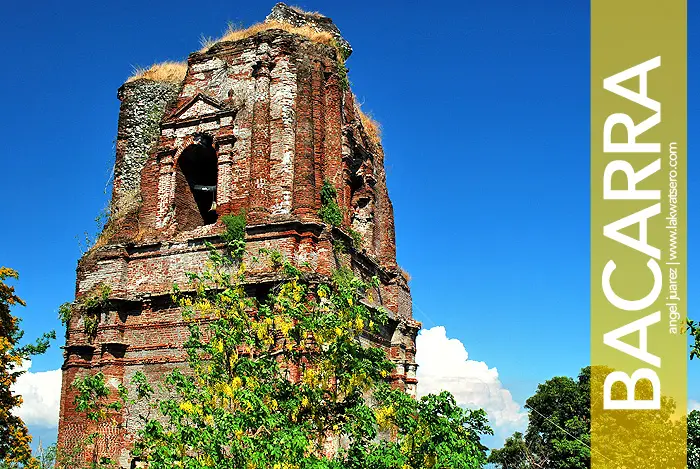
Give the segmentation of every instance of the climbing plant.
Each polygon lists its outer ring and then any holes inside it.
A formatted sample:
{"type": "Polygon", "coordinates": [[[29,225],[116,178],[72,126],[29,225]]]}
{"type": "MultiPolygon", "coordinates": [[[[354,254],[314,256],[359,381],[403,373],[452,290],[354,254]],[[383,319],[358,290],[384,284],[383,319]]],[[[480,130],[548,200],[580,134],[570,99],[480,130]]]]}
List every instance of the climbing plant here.
{"type": "Polygon", "coordinates": [[[230,255],[235,259],[240,260],[245,252],[245,240],[246,218],[245,212],[241,211],[238,215],[224,215],[221,219],[226,229],[222,235],[222,239],[224,242],[230,255]]]}
{"type": "Polygon", "coordinates": [[[336,199],[337,195],[336,189],[329,180],[324,180],[320,191],[321,207],[319,214],[320,218],[325,222],[337,227],[342,223],[343,215],[336,199]]]}
{"type": "Polygon", "coordinates": [[[348,71],[345,64],[351,53],[351,52],[346,46],[342,45],[337,41],[333,39],[330,44],[335,48],[336,52],[336,63],[341,89],[345,91],[350,88],[350,83],[348,75],[348,71]]]}
{"type": "Polygon", "coordinates": [[[353,246],[355,249],[361,249],[363,246],[364,242],[362,234],[352,228],[347,228],[348,233],[350,236],[352,240],[353,246]]]}
{"type": "MultiPolygon", "coordinates": [[[[111,388],[102,372],[94,374],[88,374],[78,377],[71,384],[71,388],[75,393],[74,403],[76,412],[87,422],[89,431],[70,446],[65,446],[55,450],[55,468],[68,469],[117,469],[116,462],[107,455],[110,451],[110,438],[97,429],[116,423],[114,417],[115,413],[122,411],[128,403],[133,404],[134,400],[129,398],[127,387],[120,383],[115,392],[111,388]]],[[[133,380],[137,382],[142,373],[138,372],[133,380]]]]}
{"type": "Polygon", "coordinates": [[[94,338],[101,315],[106,307],[109,303],[109,298],[112,292],[112,288],[108,285],[101,282],[73,303],[64,303],[58,307],[58,316],[62,323],[66,328],[66,337],[68,333],[68,328],[71,320],[76,314],[83,319],[83,325],[84,331],[89,338],[94,338]]]}

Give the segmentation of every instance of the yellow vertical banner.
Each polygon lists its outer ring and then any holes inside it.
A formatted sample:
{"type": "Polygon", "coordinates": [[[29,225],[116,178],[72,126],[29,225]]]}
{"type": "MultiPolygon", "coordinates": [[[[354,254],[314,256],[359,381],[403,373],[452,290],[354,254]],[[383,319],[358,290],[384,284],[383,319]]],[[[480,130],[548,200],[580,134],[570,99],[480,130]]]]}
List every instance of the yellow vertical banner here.
{"type": "Polygon", "coordinates": [[[615,468],[686,468],[687,344],[684,329],[686,314],[686,232],[687,146],[686,123],[686,0],[591,0],[591,436],[591,468],[615,468]]]}

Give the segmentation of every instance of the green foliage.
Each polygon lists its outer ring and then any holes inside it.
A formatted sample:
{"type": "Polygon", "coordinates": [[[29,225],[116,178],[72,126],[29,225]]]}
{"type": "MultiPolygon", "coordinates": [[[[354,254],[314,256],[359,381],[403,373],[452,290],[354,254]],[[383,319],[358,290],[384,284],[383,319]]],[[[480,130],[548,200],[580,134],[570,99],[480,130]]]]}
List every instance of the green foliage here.
{"type": "Polygon", "coordinates": [[[90,338],[94,338],[96,334],[102,312],[109,303],[109,298],[112,292],[111,286],[103,283],[100,283],[75,302],[75,304],[65,303],[59,306],[58,315],[62,323],[68,328],[74,312],[83,318],[83,325],[84,331],[90,338]]]}
{"type": "Polygon", "coordinates": [[[333,251],[336,253],[341,254],[346,252],[347,250],[345,244],[342,240],[337,239],[333,239],[333,251]]]}
{"type": "MultiPolygon", "coordinates": [[[[236,269],[212,253],[210,269],[200,274],[189,274],[192,284],[186,295],[176,288],[174,296],[189,326],[190,336],[185,345],[189,368],[171,372],[164,381],[166,399],[155,399],[144,377],[133,380],[139,397],[160,415],[145,419],[132,453],[148,463],[149,469],[191,468],[302,469],[393,469],[443,468],[465,469],[482,467],[487,457],[479,436],[490,433],[484,412],[459,409],[450,393],[427,396],[418,401],[386,384],[385,379],[394,367],[381,348],[363,346],[360,336],[367,332],[376,332],[387,319],[383,310],[370,308],[362,301],[379,280],[362,281],[346,269],[336,272],[329,283],[310,283],[305,272],[271,249],[260,254],[269,256],[284,280],[274,286],[266,298],[251,298],[245,291],[245,265],[241,263],[236,269]],[[323,448],[343,435],[348,448],[329,456],[323,448]]],[[[99,381],[90,387],[94,393],[80,408],[87,412],[96,412],[86,402],[103,396],[99,381]]]]}
{"type": "Polygon", "coordinates": [[[320,218],[325,222],[337,227],[342,223],[343,217],[342,213],[337,203],[336,198],[337,194],[336,189],[330,181],[324,180],[320,193],[321,203],[321,208],[319,212],[320,218]]]}
{"type": "Polygon", "coordinates": [[[57,448],[55,444],[51,445],[44,449],[40,441],[37,448],[35,460],[37,461],[36,469],[53,469],[56,462],[57,448]]]}
{"type": "Polygon", "coordinates": [[[224,215],[221,219],[227,229],[222,235],[222,239],[226,245],[230,254],[235,260],[241,260],[245,252],[245,242],[246,216],[244,211],[242,211],[237,215],[224,215]]]}
{"type": "MultiPolygon", "coordinates": [[[[679,441],[685,438],[683,422],[674,417],[675,403],[666,396],[661,395],[661,408],[653,419],[643,412],[629,411],[603,412],[603,384],[606,376],[613,370],[605,367],[584,367],[576,380],[566,377],[555,377],[538,386],[537,392],[525,402],[529,412],[529,422],[524,437],[518,433],[507,439],[504,448],[492,451],[488,461],[504,469],[580,469],[591,467],[591,425],[598,436],[594,456],[606,460],[610,467],[646,467],[649,460],[665,462],[665,467],[681,467],[685,463],[681,457],[679,441]],[[591,410],[597,418],[591,420],[591,410]],[[649,445],[648,441],[656,441],[656,445],[649,445]]],[[[636,399],[649,399],[653,391],[650,382],[641,379],[636,385],[636,399]]],[[[612,399],[625,399],[627,390],[623,387],[613,387],[612,399]]],[[[689,422],[688,442],[692,439],[689,422]]]]}
{"type": "MultiPolygon", "coordinates": [[[[688,469],[700,469],[700,411],[694,410],[689,413],[687,420],[687,461],[688,469]]],[[[700,357],[700,323],[687,318],[686,330],[693,339],[693,342],[690,348],[689,356],[691,360],[700,357]]]]}
{"type": "Polygon", "coordinates": [[[342,90],[346,91],[350,89],[350,82],[348,77],[347,68],[345,64],[346,61],[352,52],[344,46],[340,45],[337,41],[333,40],[331,44],[336,50],[336,65],[339,78],[340,85],[342,90]]]}
{"type": "Polygon", "coordinates": [[[89,311],[92,310],[101,309],[108,303],[112,290],[110,286],[104,283],[100,283],[83,297],[81,299],[79,304],[89,311]]]}
{"type": "Polygon", "coordinates": [[[686,329],[689,334],[695,340],[691,347],[689,355],[691,360],[700,357],[700,325],[698,322],[688,319],[687,318],[686,329]]]}
{"type": "Polygon", "coordinates": [[[267,257],[272,265],[272,266],[277,267],[281,267],[285,265],[285,260],[280,251],[279,250],[264,248],[259,249],[259,254],[267,257]]]}
{"type": "Polygon", "coordinates": [[[77,391],[75,402],[77,411],[85,414],[88,419],[97,422],[105,419],[108,410],[120,410],[122,407],[121,402],[117,401],[109,402],[111,394],[106,384],[103,373],[99,372],[94,375],[86,375],[75,380],[72,384],[73,389],[77,391]]]}
{"type": "Polygon", "coordinates": [[[688,469],[700,469],[700,411],[694,410],[689,413],[687,420],[687,463],[688,469]]]}
{"type": "Polygon", "coordinates": [[[11,308],[25,305],[24,301],[15,294],[14,288],[6,283],[6,279],[19,279],[16,271],[0,266],[0,448],[0,467],[10,469],[22,467],[36,467],[37,461],[32,457],[30,448],[31,438],[23,421],[13,412],[22,402],[22,398],[13,392],[12,388],[17,379],[25,372],[19,370],[25,360],[29,360],[32,356],[44,353],[49,348],[50,340],[55,339],[55,332],[44,333],[35,343],[20,345],[25,333],[20,327],[21,320],[12,314],[11,308]]]}
{"type": "MultiPolygon", "coordinates": [[[[474,468],[481,467],[486,463],[485,448],[480,442],[478,435],[493,433],[488,426],[486,413],[482,410],[471,411],[460,408],[451,394],[445,391],[437,395],[431,394],[415,400],[398,390],[388,390],[388,387],[380,387],[375,394],[380,407],[376,410],[378,428],[387,429],[393,434],[400,435],[397,451],[389,454],[398,458],[402,464],[398,467],[423,468],[474,468]]],[[[391,463],[378,467],[394,467],[391,463]]],[[[359,463],[357,469],[367,467],[359,463]]]]}
{"type": "Polygon", "coordinates": [[[348,232],[353,242],[353,247],[358,250],[362,248],[364,243],[364,240],[362,234],[355,230],[351,228],[348,228],[348,232]]]}
{"type": "MultiPolygon", "coordinates": [[[[135,400],[129,400],[127,388],[120,383],[115,394],[107,383],[102,371],[92,375],[87,374],[74,380],[70,387],[76,392],[74,400],[76,411],[95,424],[92,428],[99,428],[114,423],[113,415],[123,410],[127,404],[133,404],[135,400]]],[[[65,469],[116,469],[116,462],[103,455],[109,453],[109,438],[97,431],[95,431],[86,435],[81,442],[73,446],[56,452],[55,456],[56,468],[65,469]],[[83,452],[88,448],[92,449],[87,463],[83,452]]],[[[139,376],[143,379],[143,374],[137,371],[135,379],[139,376]]]]}
{"type": "Polygon", "coordinates": [[[350,83],[348,75],[348,71],[346,66],[344,62],[338,61],[337,64],[337,68],[339,79],[339,83],[342,90],[346,91],[350,89],[350,83]]]}
{"type": "Polygon", "coordinates": [[[66,337],[68,334],[68,330],[71,320],[75,314],[83,318],[83,327],[84,331],[89,338],[94,338],[96,334],[100,319],[104,309],[109,304],[109,300],[112,290],[110,286],[101,282],[80,298],[73,304],[67,302],[60,305],[58,309],[58,317],[66,328],[66,337]]]}
{"type": "Polygon", "coordinates": [[[85,315],[83,319],[84,323],[84,331],[88,336],[93,337],[96,335],[99,322],[98,317],[85,315]]]}
{"type": "Polygon", "coordinates": [[[590,467],[590,367],[583,368],[577,380],[567,377],[555,377],[538,386],[536,393],[526,401],[525,407],[530,410],[528,427],[524,438],[519,432],[507,439],[504,447],[491,452],[489,462],[499,465],[502,469],[527,469],[534,468],[581,469],[590,467]]]}
{"type": "Polygon", "coordinates": [[[497,465],[504,469],[526,469],[532,467],[529,463],[528,456],[528,448],[521,432],[516,432],[511,436],[506,439],[503,448],[492,450],[487,461],[497,465]]]}
{"type": "Polygon", "coordinates": [[[70,303],[66,302],[59,306],[58,311],[58,317],[62,324],[67,328],[72,317],[72,308],[70,303]]]}
{"type": "MultiPolygon", "coordinates": [[[[597,436],[594,457],[606,458],[610,463],[609,467],[649,467],[649,461],[662,462],[664,467],[684,467],[687,462],[682,452],[686,438],[684,422],[676,416],[676,403],[670,398],[662,394],[660,398],[660,409],[651,413],[634,410],[621,410],[610,412],[603,412],[603,388],[605,379],[614,369],[601,366],[591,368],[590,379],[590,388],[594,390],[592,394],[591,409],[596,418],[592,420],[592,431],[597,436]],[[653,446],[648,443],[654,441],[653,446]]],[[[635,386],[635,399],[642,400],[651,399],[653,391],[651,381],[641,379],[635,386]]],[[[625,386],[612,386],[612,400],[627,399],[627,390],[625,386]]]]}

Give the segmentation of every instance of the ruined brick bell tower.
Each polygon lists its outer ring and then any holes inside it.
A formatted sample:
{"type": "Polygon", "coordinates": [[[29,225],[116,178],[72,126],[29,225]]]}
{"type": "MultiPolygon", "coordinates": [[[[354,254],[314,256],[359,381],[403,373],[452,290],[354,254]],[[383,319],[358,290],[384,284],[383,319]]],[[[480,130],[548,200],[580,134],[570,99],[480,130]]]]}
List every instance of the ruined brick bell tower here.
{"type": "MultiPolygon", "coordinates": [[[[365,337],[367,342],[384,348],[397,367],[390,379],[395,386],[415,395],[415,338],[420,324],[413,320],[409,287],[396,262],[393,211],[386,187],[383,151],[372,122],[362,114],[349,88],[343,61],[352,50],[330,18],[302,12],[278,3],[263,24],[230,34],[203,50],[190,55],[186,64],[162,64],[134,77],[119,89],[120,107],[111,218],[95,246],[78,262],[76,300],[67,326],[58,443],[64,449],[80,445],[87,434],[97,431],[110,441],[106,453],[125,468],[134,467],[128,451],[136,429],[120,419],[95,426],[75,411],[73,382],[77,377],[102,371],[109,386],[127,385],[135,372],[142,371],[154,383],[175,368],[186,366],[186,354],[182,347],[189,333],[170,295],[173,284],[187,285],[186,271],[201,271],[208,257],[207,241],[221,247],[222,215],[247,213],[246,237],[248,257],[264,247],[275,249],[299,264],[307,262],[318,275],[327,276],[340,265],[350,266],[358,277],[378,276],[381,284],[373,298],[389,311],[389,322],[382,335],[365,337]],[[337,228],[323,222],[319,216],[321,187],[325,179],[334,185],[344,218],[337,228]],[[332,249],[335,242],[346,245],[345,253],[332,249]],[[362,247],[352,240],[359,233],[362,247]]],[[[249,262],[250,283],[274,282],[273,270],[249,262]]]]}

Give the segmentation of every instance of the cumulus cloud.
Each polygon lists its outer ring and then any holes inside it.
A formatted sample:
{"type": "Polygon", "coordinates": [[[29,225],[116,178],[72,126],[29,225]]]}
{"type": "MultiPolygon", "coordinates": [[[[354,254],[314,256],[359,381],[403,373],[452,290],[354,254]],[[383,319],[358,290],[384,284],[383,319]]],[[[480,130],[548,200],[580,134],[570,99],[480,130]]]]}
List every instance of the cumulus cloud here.
{"type": "Polygon", "coordinates": [[[516,430],[523,430],[527,423],[527,414],[513,398],[510,392],[502,386],[497,368],[489,368],[485,362],[469,360],[467,351],[463,343],[457,339],[447,337],[444,326],[437,326],[430,329],[421,330],[417,338],[417,350],[416,361],[419,366],[417,371],[419,396],[446,390],[452,393],[460,406],[468,408],[483,408],[488,414],[490,423],[498,435],[504,435],[516,430]]]}
{"type": "Polygon", "coordinates": [[[24,421],[26,425],[47,428],[53,428],[57,427],[59,415],[59,407],[61,387],[61,370],[54,370],[38,372],[30,372],[31,361],[25,361],[23,368],[26,372],[18,378],[12,389],[14,393],[21,395],[24,402],[15,412],[24,421]]]}
{"type": "Polygon", "coordinates": [[[700,410],[700,402],[699,402],[696,400],[690,399],[688,402],[688,407],[687,405],[688,412],[695,410],[700,410]]]}

